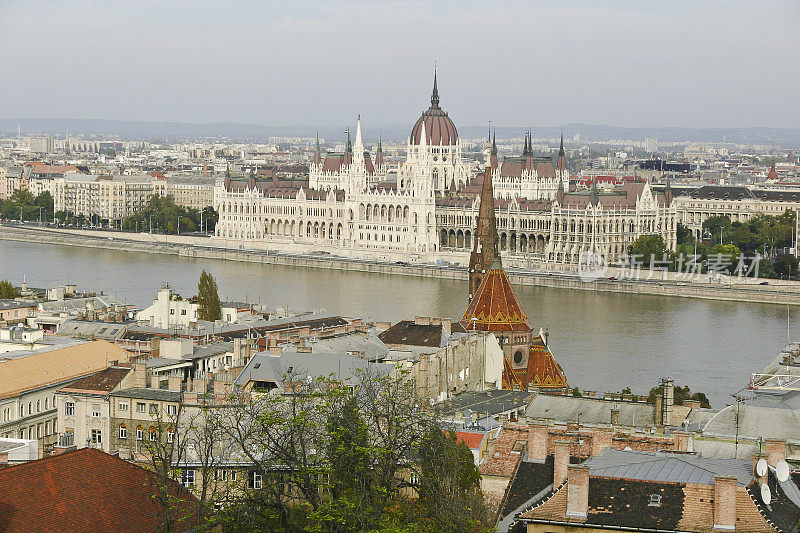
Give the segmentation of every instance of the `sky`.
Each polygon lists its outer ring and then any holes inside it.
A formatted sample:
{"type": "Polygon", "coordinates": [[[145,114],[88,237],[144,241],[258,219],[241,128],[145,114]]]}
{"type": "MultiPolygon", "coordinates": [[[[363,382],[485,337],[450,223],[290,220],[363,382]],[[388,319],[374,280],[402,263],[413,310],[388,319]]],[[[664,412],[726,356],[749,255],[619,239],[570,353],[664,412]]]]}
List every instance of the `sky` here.
{"type": "Polygon", "coordinates": [[[800,127],[800,0],[595,0],[388,2],[379,0],[267,2],[220,0],[72,0],[68,1],[0,0],[0,118],[69,118],[172,122],[231,122],[270,125],[351,123],[359,112],[365,124],[412,124],[429,103],[433,72],[437,64],[441,105],[458,125],[553,126],[576,123],[658,127],[800,127]]]}

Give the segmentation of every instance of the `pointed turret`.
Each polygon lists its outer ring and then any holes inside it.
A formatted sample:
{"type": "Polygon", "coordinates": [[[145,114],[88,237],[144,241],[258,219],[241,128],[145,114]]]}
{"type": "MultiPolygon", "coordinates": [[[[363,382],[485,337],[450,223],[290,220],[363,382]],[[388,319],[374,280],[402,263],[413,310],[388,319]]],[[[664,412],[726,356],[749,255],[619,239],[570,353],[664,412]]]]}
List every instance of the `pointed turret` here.
{"type": "Polygon", "coordinates": [[[348,165],[352,164],[353,160],[353,149],[350,132],[349,128],[346,130],[347,136],[345,148],[345,151],[342,158],[342,165],[348,165]]]}
{"type": "Polygon", "coordinates": [[[360,115],[359,113],[357,123],[357,128],[355,142],[353,147],[353,151],[363,153],[363,144],[361,126],[360,119],[360,115]]]}
{"type": "Polygon", "coordinates": [[[496,132],[493,132],[492,137],[490,153],[490,164],[492,171],[498,167],[498,155],[496,143],[496,132]]]}
{"type": "Polygon", "coordinates": [[[432,93],[431,100],[431,108],[435,109],[439,109],[439,98],[437,82],[437,74],[435,68],[434,75],[434,80],[432,93]]]}
{"type": "Polygon", "coordinates": [[[224,183],[225,188],[228,189],[230,188],[231,179],[230,172],[230,166],[229,162],[226,162],[226,169],[224,183]]]}
{"type": "Polygon", "coordinates": [[[563,206],[564,202],[565,195],[564,182],[561,180],[559,180],[557,195],[557,199],[560,205],[563,206]]]}
{"type": "Polygon", "coordinates": [[[565,171],[565,156],[563,138],[563,132],[561,135],[559,152],[558,156],[557,165],[557,170],[561,171],[565,171]]]}
{"type": "Polygon", "coordinates": [[[316,166],[317,165],[321,164],[322,160],[321,157],[321,153],[318,130],[316,136],[315,150],[314,155],[313,162],[316,166]]]}
{"type": "Polygon", "coordinates": [[[379,136],[379,141],[376,152],[375,165],[377,168],[381,168],[384,164],[384,160],[382,148],[382,141],[380,133],[379,136]]]}
{"type": "Polygon", "coordinates": [[[524,147],[523,150],[523,156],[528,156],[532,155],[532,148],[530,142],[530,133],[529,131],[525,133],[524,147]]]}

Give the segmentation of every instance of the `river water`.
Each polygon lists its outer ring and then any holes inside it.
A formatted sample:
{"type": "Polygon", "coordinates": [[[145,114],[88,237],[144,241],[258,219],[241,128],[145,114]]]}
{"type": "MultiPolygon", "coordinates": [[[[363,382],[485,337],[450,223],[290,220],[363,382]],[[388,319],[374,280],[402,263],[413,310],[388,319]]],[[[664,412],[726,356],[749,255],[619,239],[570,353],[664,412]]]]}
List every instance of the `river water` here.
{"type": "MultiPolygon", "coordinates": [[[[548,330],[551,349],[564,370],[571,386],[600,391],[619,390],[629,385],[636,393],[646,394],[664,376],[672,376],[678,384],[705,392],[717,409],[732,401],[730,395],[746,385],[751,373],[760,371],[787,342],[787,308],[779,305],[708,301],[683,298],[596,292],[542,287],[516,286],[517,293],[534,326],[548,330]]],[[[0,280],[7,279],[18,285],[25,278],[31,287],[49,287],[71,282],[83,289],[101,290],[140,306],[148,305],[163,282],[187,297],[195,294],[200,272],[205,268],[216,277],[222,299],[257,301],[272,308],[288,303],[294,311],[325,308],[328,312],[395,322],[418,315],[460,318],[467,304],[466,282],[448,280],[250,264],[232,261],[182,258],[174,256],[6,241],[0,241],[0,280]]],[[[789,322],[793,340],[800,339],[800,310],[790,310],[789,322]]]]}

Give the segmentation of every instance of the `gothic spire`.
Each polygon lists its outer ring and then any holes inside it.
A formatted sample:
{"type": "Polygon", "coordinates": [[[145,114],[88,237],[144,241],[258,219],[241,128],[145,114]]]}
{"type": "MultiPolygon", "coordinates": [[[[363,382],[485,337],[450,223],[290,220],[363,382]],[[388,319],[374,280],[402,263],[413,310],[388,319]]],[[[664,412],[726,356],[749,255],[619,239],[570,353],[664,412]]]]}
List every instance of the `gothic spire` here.
{"type": "Polygon", "coordinates": [[[532,149],[530,137],[530,131],[529,131],[525,133],[525,137],[523,153],[524,156],[532,155],[532,149]]]}
{"type": "Polygon", "coordinates": [[[484,173],[473,251],[470,256],[469,269],[469,300],[475,295],[486,272],[496,260],[499,264],[499,252],[497,244],[497,234],[495,208],[492,180],[492,168],[488,163],[484,173]]]}
{"type": "Polygon", "coordinates": [[[439,109],[439,97],[437,83],[437,74],[435,68],[434,73],[434,80],[432,93],[431,100],[431,107],[435,109],[439,109]]]}
{"type": "Polygon", "coordinates": [[[321,161],[321,152],[319,138],[318,130],[317,129],[315,147],[314,157],[313,162],[314,160],[314,164],[319,164],[321,161]]]}
{"type": "Polygon", "coordinates": [[[563,131],[561,135],[560,145],[557,163],[557,170],[561,171],[565,171],[565,157],[563,139],[563,131]]]}
{"type": "Polygon", "coordinates": [[[352,144],[350,132],[350,130],[348,127],[347,132],[347,137],[345,151],[348,152],[352,152],[352,144]]]}
{"type": "Polygon", "coordinates": [[[491,151],[492,155],[496,156],[497,155],[496,138],[496,131],[494,131],[492,136],[491,151]]]}

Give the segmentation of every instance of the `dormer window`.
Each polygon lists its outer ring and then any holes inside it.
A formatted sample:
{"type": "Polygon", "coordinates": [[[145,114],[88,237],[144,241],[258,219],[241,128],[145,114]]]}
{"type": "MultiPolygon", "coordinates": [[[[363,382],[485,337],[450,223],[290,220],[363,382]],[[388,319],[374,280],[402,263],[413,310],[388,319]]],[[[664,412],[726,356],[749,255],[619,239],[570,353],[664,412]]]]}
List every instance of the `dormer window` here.
{"type": "Polygon", "coordinates": [[[661,499],[662,499],[661,495],[657,494],[651,494],[649,499],[648,506],[653,507],[661,507],[661,499]]]}

